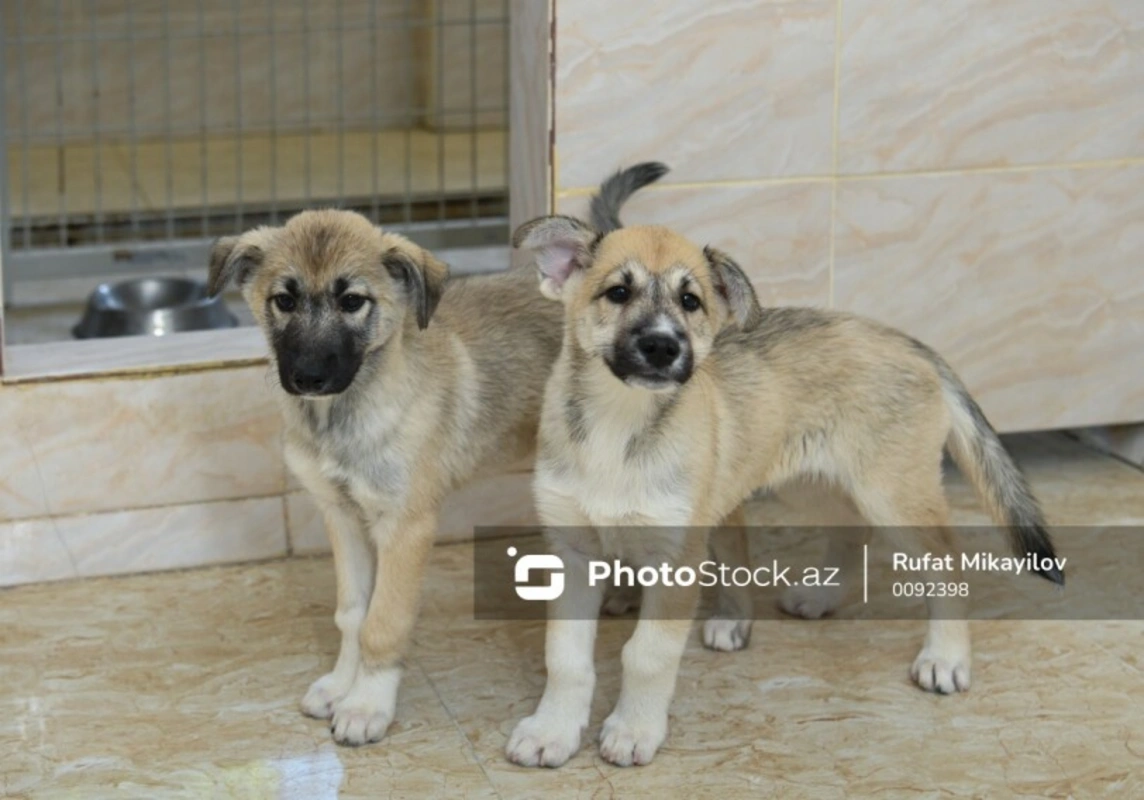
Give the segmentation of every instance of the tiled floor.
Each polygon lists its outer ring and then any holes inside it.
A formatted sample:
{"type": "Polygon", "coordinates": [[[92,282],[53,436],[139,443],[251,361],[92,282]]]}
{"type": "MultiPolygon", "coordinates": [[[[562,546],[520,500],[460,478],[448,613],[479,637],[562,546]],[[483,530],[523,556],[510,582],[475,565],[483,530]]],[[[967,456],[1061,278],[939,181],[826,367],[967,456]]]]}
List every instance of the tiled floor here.
{"type": "MultiPolygon", "coordinates": [[[[471,546],[438,547],[395,722],[383,743],[354,750],[334,746],[324,724],[301,716],[296,705],[309,681],[331,666],[336,647],[333,572],[327,559],[297,559],[254,565],[18,588],[0,592],[0,795],[42,798],[281,797],[718,797],[857,798],[862,797],[1121,798],[1144,797],[1144,625],[1140,622],[975,622],[975,688],[967,695],[940,698],[914,689],[905,674],[923,633],[920,622],[783,621],[765,596],[749,651],[733,654],[708,653],[694,640],[685,655],[668,740],[651,766],[624,770],[602,763],[591,741],[618,690],[618,652],[632,621],[605,620],[597,650],[600,679],[589,738],[581,753],[559,771],[524,770],[506,763],[501,751],[515,721],[532,710],[544,683],[541,623],[474,621],[471,611],[471,546]]],[[[1054,523],[1144,525],[1144,473],[1060,437],[1038,436],[1014,440],[1054,523]]],[[[960,522],[978,520],[966,488],[955,481],[951,492],[960,522]]],[[[1123,552],[1086,553],[1079,571],[1125,560],[1123,552]]],[[[776,518],[783,509],[758,503],[750,512],[755,523],[776,518]]],[[[755,543],[758,556],[769,552],[766,541],[755,543]]]]}

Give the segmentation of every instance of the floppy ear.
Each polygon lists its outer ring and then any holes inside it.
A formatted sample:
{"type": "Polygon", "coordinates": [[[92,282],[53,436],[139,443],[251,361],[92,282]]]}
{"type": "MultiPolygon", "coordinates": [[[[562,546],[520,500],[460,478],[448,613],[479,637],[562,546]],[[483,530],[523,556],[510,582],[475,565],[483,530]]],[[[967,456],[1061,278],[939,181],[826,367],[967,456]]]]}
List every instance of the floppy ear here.
{"type": "Polygon", "coordinates": [[[426,250],[395,234],[388,234],[389,246],[382,254],[382,264],[392,277],[404,285],[410,304],[416,315],[418,328],[424,330],[428,325],[442,295],[449,273],[449,267],[426,250]]]}
{"type": "Polygon", "coordinates": [[[215,297],[233,280],[240,288],[263,262],[266,250],[276,229],[261,226],[240,236],[228,236],[219,238],[211,247],[208,282],[208,292],[211,297],[215,297]]]}
{"type": "Polygon", "coordinates": [[[592,250],[602,236],[586,224],[571,217],[557,215],[538,218],[524,224],[513,235],[513,246],[527,250],[534,256],[541,276],[541,292],[550,299],[558,299],[565,283],[577,269],[587,268],[591,264],[592,250]]]}
{"type": "Polygon", "coordinates": [[[704,254],[711,266],[717,290],[727,304],[733,318],[743,328],[755,320],[762,310],[751,281],[738,264],[721,251],[709,246],[704,248],[704,254]]]}

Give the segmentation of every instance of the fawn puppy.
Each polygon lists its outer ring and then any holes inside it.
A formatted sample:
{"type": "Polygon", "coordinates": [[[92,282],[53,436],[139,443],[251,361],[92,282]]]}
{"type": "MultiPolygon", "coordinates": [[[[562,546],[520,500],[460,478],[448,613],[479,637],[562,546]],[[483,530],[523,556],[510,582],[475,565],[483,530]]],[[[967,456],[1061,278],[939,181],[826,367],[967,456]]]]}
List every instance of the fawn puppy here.
{"type": "MultiPolygon", "coordinates": [[[[641,226],[605,231],[568,216],[546,216],[516,230],[513,243],[535,255],[544,295],[564,304],[563,346],[545,390],[534,487],[538,511],[565,566],[565,592],[551,605],[546,643],[547,685],[536,712],[519,723],[506,746],[509,759],[523,765],[559,766],[576,752],[587,723],[594,686],[593,644],[603,588],[588,585],[587,560],[616,557],[637,565],[696,565],[706,557],[709,530],[724,523],[754,491],[797,480],[820,480],[842,490],[871,525],[888,528],[902,551],[958,556],[942,485],[942,450],[947,447],[997,521],[1007,527],[1019,555],[1054,556],[1036,501],[1021,473],[956,375],[934,351],[896,330],[847,314],[807,308],[761,308],[748,277],[731,257],[660,226],[641,226]]],[[[617,704],[602,726],[599,753],[614,765],[648,764],[666,737],[669,706],[700,588],[646,586],[639,622],[622,652],[622,687],[617,704]]],[[[942,693],[966,690],[970,682],[970,645],[964,597],[928,599],[929,629],[911,674],[921,688],[942,693]]],[[[742,533],[715,542],[727,561],[746,562],[742,533]]],[[[1060,584],[1064,576],[1053,566],[1040,574],[1060,584]]],[[[958,580],[945,571],[927,580],[958,580]]],[[[643,164],[635,173],[664,168],[643,164]]]]}

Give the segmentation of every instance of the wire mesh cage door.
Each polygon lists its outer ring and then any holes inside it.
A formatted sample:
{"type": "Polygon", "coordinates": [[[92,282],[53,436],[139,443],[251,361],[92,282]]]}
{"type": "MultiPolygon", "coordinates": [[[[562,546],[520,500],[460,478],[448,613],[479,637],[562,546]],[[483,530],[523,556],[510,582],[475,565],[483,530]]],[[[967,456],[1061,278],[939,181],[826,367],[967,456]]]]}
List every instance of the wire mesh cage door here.
{"type": "Polygon", "coordinates": [[[1,0],[5,105],[0,127],[7,159],[0,177],[3,193],[5,283],[140,271],[155,272],[201,268],[211,239],[261,224],[276,224],[305,207],[352,208],[431,247],[505,242],[507,234],[508,0],[80,0],[1,0]]]}

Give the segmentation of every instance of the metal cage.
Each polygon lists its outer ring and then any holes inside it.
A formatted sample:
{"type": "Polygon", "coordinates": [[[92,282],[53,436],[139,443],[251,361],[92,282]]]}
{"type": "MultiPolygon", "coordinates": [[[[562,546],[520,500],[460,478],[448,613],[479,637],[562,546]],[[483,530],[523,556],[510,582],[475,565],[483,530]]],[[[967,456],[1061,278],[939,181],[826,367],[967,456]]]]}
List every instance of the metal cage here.
{"type": "Polygon", "coordinates": [[[274,224],[302,209],[321,206],[352,208],[431,247],[503,243],[507,238],[508,0],[118,0],[2,0],[2,64],[6,94],[0,129],[7,158],[1,167],[4,282],[204,266],[210,239],[260,224],[274,224]]]}

